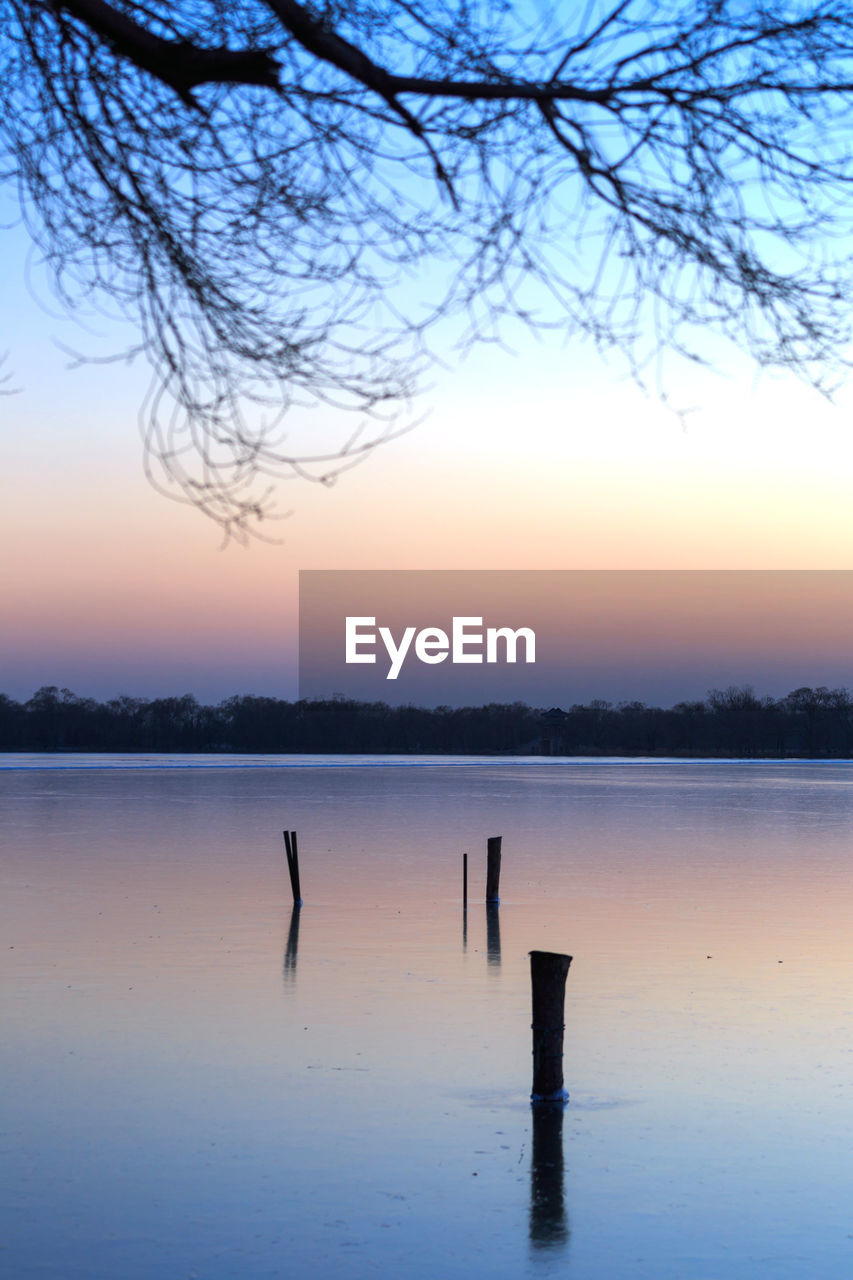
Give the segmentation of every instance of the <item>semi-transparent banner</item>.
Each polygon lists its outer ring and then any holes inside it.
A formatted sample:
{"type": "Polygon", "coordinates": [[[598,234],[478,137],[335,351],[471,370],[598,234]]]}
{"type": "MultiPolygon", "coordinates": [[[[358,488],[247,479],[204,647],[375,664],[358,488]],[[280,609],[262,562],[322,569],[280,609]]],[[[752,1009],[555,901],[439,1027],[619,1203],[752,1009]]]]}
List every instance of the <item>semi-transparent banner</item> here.
{"type": "Polygon", "coordinates": [[[853,571],[304,571],[300,573],[299,696],[306,699],[342,698],[434,707],[520,702],[539,707],[603,700],[665,706],[705,697],[710,689],[750,685],[758,695],[780,696],[802,686],[853,687],[853,571]]]}

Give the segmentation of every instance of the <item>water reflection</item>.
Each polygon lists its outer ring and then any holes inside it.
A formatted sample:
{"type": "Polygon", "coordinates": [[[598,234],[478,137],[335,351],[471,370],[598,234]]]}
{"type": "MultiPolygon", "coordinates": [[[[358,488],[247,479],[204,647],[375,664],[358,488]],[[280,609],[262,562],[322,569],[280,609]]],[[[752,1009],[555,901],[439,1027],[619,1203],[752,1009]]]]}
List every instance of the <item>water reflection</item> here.
{"type": "Polygon", "coordinates": [[[565,1204],[564,1185],[563,1128],[564,1103],[539,1103],[532,1105],[532,1147],[529,1234],[530,1242],[534,1251],[553,1250],[564,1247],[569,1239],[568,1217],[565,1204]]]}
{"type": "Polygon", "coordinates": [[[468,919],[467,906],[463,907],[462,932],[462,943],[463,953],[467,951],[468,919]]]}
{"type": "Polygon", "coordinates": [[[0,1192],[4,1275],[140,1280],[161,1274],[205,1274],[263,1280],[286,1260],[291,1275],[358,1280],[370,1274],[434,1280],[637,1277],[644,1256],[654,1280],[682,1280],[699,1272],[719,1280],[843,1280],[850,1274],[847,1203],[853,1114],[850,1080],[850,837],[853,820],[853,765],[711,765],[449,769],[130,769],[0,772],[3,1076],[10,1114],[0,1192]],[[530,1059],[528,950],[545,946],[584,958],[569,991],[574,1101],[561,1150],[561,1117],[524,1109],[530,1059]],[[501,921],[476,888],[461,926],[472,956],[459,954],[458,842],[500,822],[519,850],[501,921]],[[304,937],[282,880],[280,812],[312,834],[311,905],[304,937]]]}
{"type": "Polygon", "coordinates": [[[487,960],[490,967],[501,967],[501,944],[499,907],[497,903],[487,903],[486,908],[487,938],[487,960]]]}
{"type": "Polygon", "coordinates": [[[298,943],[301,908],[297,902],[293,904],[283,964],[283,973],[286,982],[291,983],[295,981],[298,949],[298,943]]]}

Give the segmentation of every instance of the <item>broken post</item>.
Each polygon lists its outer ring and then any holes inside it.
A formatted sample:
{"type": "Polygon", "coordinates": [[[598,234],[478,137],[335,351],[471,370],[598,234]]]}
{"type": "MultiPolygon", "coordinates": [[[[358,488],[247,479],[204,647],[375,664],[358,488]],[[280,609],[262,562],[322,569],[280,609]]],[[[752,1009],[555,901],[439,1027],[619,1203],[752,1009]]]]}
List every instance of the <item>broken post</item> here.
{"type": "Polygon", "coordinates": [[[563,1070],[564,1006],[566,980],[572,957],[567,955],[540,951],[530,951],[532,997],[533,1073],[532,1102],[555,1102],[568,1100],[568,1095],[564,1087],[563,1070]]]}
{"type": "Polygon", "coordinates": [[[487,844],[487,869],[486,902],[490,903],[499,904],[499,889],[501,858],[501,852],[502,836],[488,837],[487,844]]]}
{"type": "Polygon", "coordinates": [[[283,834],[294,904],[297,908],[302,906],[298,861],[297,835],[295,831],[284,831],[283,834]]]}

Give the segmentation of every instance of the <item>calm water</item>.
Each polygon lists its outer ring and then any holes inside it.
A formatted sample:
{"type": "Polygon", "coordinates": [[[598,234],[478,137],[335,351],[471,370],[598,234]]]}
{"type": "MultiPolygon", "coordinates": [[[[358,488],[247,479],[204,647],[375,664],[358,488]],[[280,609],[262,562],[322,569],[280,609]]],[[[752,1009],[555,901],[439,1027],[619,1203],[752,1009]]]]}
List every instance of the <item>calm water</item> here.
{"type": "Polygon", "coordinates": [[[0,1267],[4,1276],[89,1280],[259,1280],[268,1277],[565,1277],[569,1280],[777,1280],[849,1277],[853,1264],[853,766],[846,763],[426,762],[230,760],[0,757],[3,858],[3,1174],[0,1267]],[[529,949],[570,952],[565,1065],[570,1102],[563,1115],[535,1120],[530,1109],[529,949]],[[489,917],[483,905],[486,836],[503,834],[502,906],[489,917]],[[299,830],[304,909],[293,916],[281,832],[299,830]],[[461,911],[461,858],[469,852],[470,909],[461,911]]]}

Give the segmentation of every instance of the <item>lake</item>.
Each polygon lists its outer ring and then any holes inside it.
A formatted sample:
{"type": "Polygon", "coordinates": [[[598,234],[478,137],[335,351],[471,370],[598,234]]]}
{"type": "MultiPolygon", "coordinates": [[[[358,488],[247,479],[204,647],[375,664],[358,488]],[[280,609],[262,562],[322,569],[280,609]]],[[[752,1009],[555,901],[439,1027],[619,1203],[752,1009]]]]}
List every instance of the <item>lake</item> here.
{"type": "Polygon", "coordinates": [[[853,1270],[853,763],[312,758],[0,756],[3,857],[3,1180],[0,1267],[4,1276],[74,1280],[223,1280],[561,1276],[571,1280],[827,1280],[853,1270]],[[541,1113],[531,1108],[530,949],[571,953],[566,1002],[565,1110],[541,1113]],[[500,908],[483,906],[487,836],[503,835],[500,908]],[[304,907],[293,913],[281,829],[297,829],[304,907]],[[462,853],[469,853],[469,907],[462,911],[462,853]]]}

